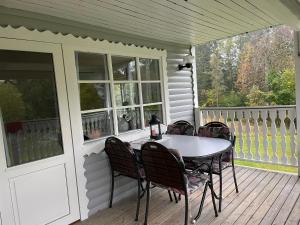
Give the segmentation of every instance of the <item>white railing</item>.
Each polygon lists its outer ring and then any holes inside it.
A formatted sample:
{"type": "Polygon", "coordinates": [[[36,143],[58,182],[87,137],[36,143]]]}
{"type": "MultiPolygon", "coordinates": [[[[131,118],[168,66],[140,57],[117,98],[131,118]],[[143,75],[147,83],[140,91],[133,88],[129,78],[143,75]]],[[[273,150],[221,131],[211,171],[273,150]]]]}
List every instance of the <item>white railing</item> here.
{"type": "Polygon", "coordinates": [[[200,125],[203,125],[208,122],[213,121],[218,121],[226,123],[237,138],[236,140],[235,157],[239,159],[276,164],[294,166],[298,165],[297,155],[296,120],[296,108],[293,104],[292,106],[283,106],[251,107],[219,107],[203,108],[199,109],[200,125]]]}

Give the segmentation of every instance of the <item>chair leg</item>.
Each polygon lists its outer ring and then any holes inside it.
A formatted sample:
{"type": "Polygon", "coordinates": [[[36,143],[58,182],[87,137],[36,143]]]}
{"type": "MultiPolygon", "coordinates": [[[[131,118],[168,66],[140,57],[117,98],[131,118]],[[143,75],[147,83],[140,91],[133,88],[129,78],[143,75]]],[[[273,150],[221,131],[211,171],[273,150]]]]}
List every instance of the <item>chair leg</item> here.
{"type": "Polygon", "coordinates": [[[140,202],[141,196],[140,198],[141,192],[141,181],[138,177],[138,190],[137,199],[137,203],[136,214],[135,221],[138,221],[139,213],[140,206],[140,202]]]}
{"type": "Polygon", "coordinates": [[[109,208],[112,208],[113,197],[114,191],[114,173],[115,172],[111,171],[111,175],[112,173],[111,178],[111,192],[110,199],[109,208]]]}
{"type": "Polygon", "coordinates": [[[171,202],[173,201],[172,196],[170,190],[168,190],[168,194],[171,202]]]}
{"type": "Polygon", "coordinates": [[[234,162],[232,159],[232,169],[234,181],[235,185],[236,193],[239,193],[237,182],[235,170],[234,162]]]}
{"type": "Polygon", "coordinates": [[[178,203],[178,200],[175,192],[173,192],[173,195],[176,203],[178,203]]]}
{"type": "Polygon", "coordinates": [[[188,225],[189,217],[189,201],[188,196],[189,195],[185,194],[185,223],[183,224],[188,225]]]}
{"type": "Polygon", "coordinates": [[[218,214],[216,205],[215,198],[213,193],[214,191],[212,185],[211,187],[211,183],[209,186],[211,190],[211,193],[213,205],[214,208],[215,216],[218,217],[218,214]]]}
{"type": "Polygon", "coordinates": [[[222,208],[222,173],[220,170],[219,179],[219,187],[220,185],[219,190],[219,212],[221,212],[222,208]]]}
{"type": "Polygon", "coordinates": [[[221,212],[222,208],[222,200],[223,196],[222,198],[223,190],[223,183],[222,168],[222,164],[221,159],[220,157],[219,164],[219,171],[220,169],[219,176],[220,187],[219,196],[219,212],[221,212]]]}
{"type": "Polygon", "coordinates": [[[203,194],[200,205],[198,212],[196,216],[192,222],[194,224],[195,224],[197,220],[198,220],[201,215],[204,203],[205,197],[206,197],[207,189],[209,184],[207,181],[204,188],[203,194]]]}
{"type": "Polygon", "coordinates": [[[147,181],[146,188],[147,194],[146,207],[145,216],[144,225],[147,225],[148,215],[149,208],[150,194],[150,181],[147,181]]]}

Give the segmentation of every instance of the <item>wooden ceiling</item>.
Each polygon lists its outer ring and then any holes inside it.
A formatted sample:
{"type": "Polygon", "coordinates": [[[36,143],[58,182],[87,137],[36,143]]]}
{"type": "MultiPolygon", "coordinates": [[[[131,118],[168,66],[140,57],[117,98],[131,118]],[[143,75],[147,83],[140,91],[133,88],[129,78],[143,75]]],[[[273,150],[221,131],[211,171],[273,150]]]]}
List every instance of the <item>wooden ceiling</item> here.
{"type": "Polygon", "coordinates": [[[198,44],[238,34],[256,30],[280,24],[288,24],[300,30],[300,12],[300,4],[298,0],[187,0],[189,1],[181,0],[0,0],[0,5],[5,7],[18,9],[57,17],[124,32],[144,37],[182,44],[198,44]],[[294,9],[299,6],[299,11],[294,9]]]}

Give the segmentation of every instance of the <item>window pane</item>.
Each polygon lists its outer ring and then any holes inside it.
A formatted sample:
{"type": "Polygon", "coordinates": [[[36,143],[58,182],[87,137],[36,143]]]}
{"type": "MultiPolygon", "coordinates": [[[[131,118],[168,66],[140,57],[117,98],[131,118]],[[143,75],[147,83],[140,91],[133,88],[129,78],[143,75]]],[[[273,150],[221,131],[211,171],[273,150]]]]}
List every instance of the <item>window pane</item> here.
{"type": "Polygon", "coordinates": [[[120,84],[115,84],[114,87],[114,93],[116,101],[116,105],[119,106],[125,106],[139,104],[139,98],[138,89],[138,85],[134,83],[122,83],[120,84]]]}
{"type": "Polygon", "coordinates": [[[143,82],[142,87],[143,103],[146,104],[150,103],[161,102],[161,92],[160,83],[144,83],[143,82]]]}
{"type": "Polygon", "coordinates": [[[121,109],[117,110],[118,122],[118,126],[119,132],[125,132],[130,130],[139,129],[141,128],[140,115],[140,109],[138,108],[128,108],[126,109],[121,109]]]}
{"type": "Polygon", "coordinates": [[[140,68],[141,78],[143,80],[160,80],[159,69],[159,60],[155,59],[145,59],[141,58],[140,60],[139,58],[139,64],[140,68]]]}
{"type": "Polygon", "coordinates": [[[108,74],[107,69],[106,56],[101,54],[90,53],[86,53],[78,52],[77,54],[76,52],[77,58],[77,65],[78,79],[81,80],[108,80],[108,74]]]}
{"type": "Polygon", "coordinates": [[[149,126],[149,120],[151,119],[151,115],[155,115],[159,118],[161,122],[163,122],[163,118],[162,105],[152,105],[150,106],[145,106],[144,109],[144,118],[145,126],[149,126]]]}
{"type": "Polygon", "coordinates": [[[95,139],[113,134],[113,121],[112,112],[110,111],[105,111],[101,112],[84,114],[82,116],[82,124],[84,136],[84,140],[90,140],[95,139]]]}
{"type": "Polygon", "coordinates": [[[52,54],[46,53],[24,52],[20,51],[0,50],[0,108],[2,112],[2,118],[4,125],[6,147],[5,147],[7,163],[8,167],[14,166],[58,155],[63,154],[62,138],[56,89],[55,77],[52,54]]]}
{"type": "Polygon", "coordinates": [[[89,110],[96,109],[107,108],[111,106],[110,95],[110,91],[109,84],[98,84],[100,83],[92,84],[86,84],[81,83],[80,86],[80,98],[81,110],[89,110]]]}
{"type": "Polygon", "coordinates": [[[114,79],[115,80],[136,80],[137,78],[136,71],[136,67],[135,58],[130,57],[112,56],[113,77],[114,79]]]}

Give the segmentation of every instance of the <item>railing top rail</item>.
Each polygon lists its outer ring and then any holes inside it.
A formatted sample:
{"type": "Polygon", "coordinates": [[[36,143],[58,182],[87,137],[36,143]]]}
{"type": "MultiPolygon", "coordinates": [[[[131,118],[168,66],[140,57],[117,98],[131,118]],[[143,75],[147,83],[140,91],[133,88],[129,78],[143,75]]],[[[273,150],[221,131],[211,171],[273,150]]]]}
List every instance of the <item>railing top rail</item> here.
{"type": "Polygon", "coordinates": [[[287,109],[292,108],[296,108],[296,105],[278,105],[274,106],[253,106],[233,107],[202,107],[198,109],[202,111],[205,110],[236,110],[259,109],[272,109],[285,108],[287,109]]]}

